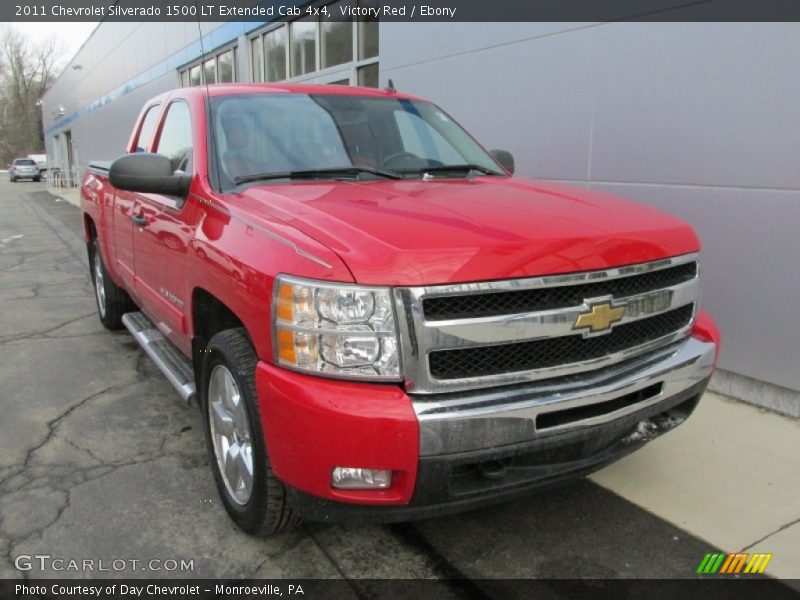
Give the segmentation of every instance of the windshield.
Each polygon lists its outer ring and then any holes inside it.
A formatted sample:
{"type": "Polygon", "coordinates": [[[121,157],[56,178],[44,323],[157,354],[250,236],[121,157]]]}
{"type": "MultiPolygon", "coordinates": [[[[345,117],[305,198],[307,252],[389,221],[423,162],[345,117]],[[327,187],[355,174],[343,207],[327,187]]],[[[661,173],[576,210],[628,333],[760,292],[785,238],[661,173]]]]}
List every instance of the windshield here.
{"type": "Polygon", "coordinates": [[[242,182],[312,175],[321,178],[349,176],[367,179],[379,177],[464,177],[474,170],[484,174],[506,175],[493,159],[457,124],[434,104],[403,99],[317,94],[293,94],[273,93],[223,96],[211,99],[213,123],[223,189],[229,189],[242,182]]]}

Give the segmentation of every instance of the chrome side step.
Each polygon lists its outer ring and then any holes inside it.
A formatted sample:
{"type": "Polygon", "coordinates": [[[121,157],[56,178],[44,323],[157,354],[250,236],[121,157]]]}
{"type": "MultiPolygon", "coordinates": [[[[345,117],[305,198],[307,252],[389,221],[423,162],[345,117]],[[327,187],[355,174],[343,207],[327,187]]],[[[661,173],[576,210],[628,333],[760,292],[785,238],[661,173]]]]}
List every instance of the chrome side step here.
{"type": "Polygon", "coordinates": [[[123,315],[122,322],[135,339],[166,377],[176,390],[184,401],[191,404],[195,402],[196,390],[193,369],[191,363],[157,328],[142,312],[132,312],[123,315]]]}

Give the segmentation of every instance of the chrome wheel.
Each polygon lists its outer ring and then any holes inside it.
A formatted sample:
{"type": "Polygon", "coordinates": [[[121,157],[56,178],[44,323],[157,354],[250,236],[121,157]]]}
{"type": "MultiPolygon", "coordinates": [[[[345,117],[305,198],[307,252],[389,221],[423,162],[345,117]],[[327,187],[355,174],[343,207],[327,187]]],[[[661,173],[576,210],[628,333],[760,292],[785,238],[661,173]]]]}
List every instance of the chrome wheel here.
{"type": "Polygon", "coordinates": [[[220,473],[229,494],[237,504],[244,505],[249,501],[253,487],[253,452],[250,427],[244,400],[230,371],[223,365],[216,365],[210,374],[208,392],[208,416],[214,451],[220,473]]]}
{"type": "Polygon", "coordinates": [[[105,317],[106,313],[106,296],[104,282],[103,271],[101,261],[98,255],[98,251],[96,250],[93,258],[94,268],[95,290],[98,303],[98,306],[101,317],[105,317]]]}

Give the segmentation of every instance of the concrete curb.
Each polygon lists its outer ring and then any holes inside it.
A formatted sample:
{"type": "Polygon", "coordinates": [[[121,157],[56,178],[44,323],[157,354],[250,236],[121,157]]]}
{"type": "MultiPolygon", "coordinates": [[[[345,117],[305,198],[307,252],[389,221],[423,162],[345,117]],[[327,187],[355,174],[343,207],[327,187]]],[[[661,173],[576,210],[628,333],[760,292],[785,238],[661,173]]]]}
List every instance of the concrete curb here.
{"type": "Polygon", "coordinates": [[[63,188],[58,190],[47,188],[47,192],[52,196],[67,202],[77,207],[80,207],[80,188],[63,188]]]}

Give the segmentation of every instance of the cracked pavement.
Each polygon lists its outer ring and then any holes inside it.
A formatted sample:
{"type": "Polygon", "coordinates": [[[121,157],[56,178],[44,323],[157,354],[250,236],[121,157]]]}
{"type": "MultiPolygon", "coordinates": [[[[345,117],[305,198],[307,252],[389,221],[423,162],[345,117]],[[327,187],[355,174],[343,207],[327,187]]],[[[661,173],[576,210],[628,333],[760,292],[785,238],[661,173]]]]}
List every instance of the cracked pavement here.
{"type": "Polygon", "coordinates": [[[0,578],[81,577],[350,578],[355,596],[363,596],[358,578],[456,578],[452,586],[439,589],[440,597],[486,596],[474,579],[497,577],[692,577],[699,561],[711,546],[588,480],[500,507],[418,523],[385,526],[305,524],[291,532],[267,539],[253,539],[236,529],[219,502],[206,455],[200,412],[185,405],[127,332],[108,333],[97,320],[77,207],[51,199],[41,184],[1,184],[0,189],[0,353],[0,398],[3,410],[0,435],[0,578]],[[14,556],[38,554],[68,559],[192,559],[194,571],[138,571],[131,568],[110,573],[15,569],[14,556]]]}

